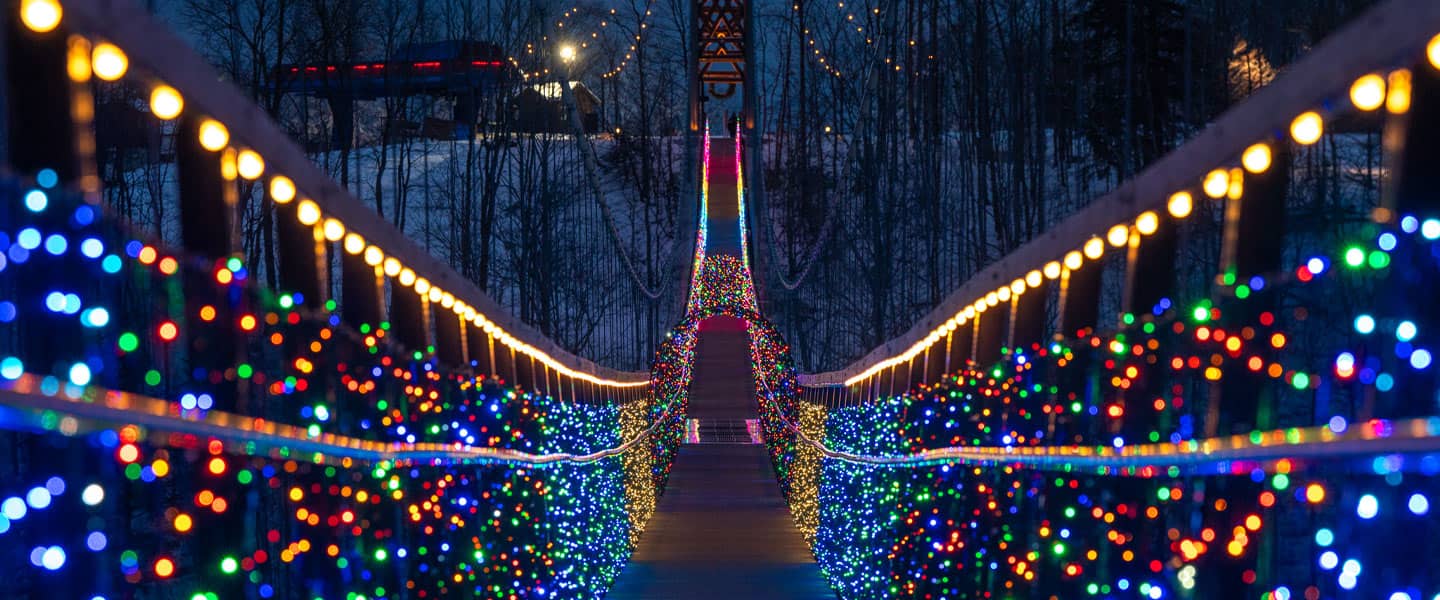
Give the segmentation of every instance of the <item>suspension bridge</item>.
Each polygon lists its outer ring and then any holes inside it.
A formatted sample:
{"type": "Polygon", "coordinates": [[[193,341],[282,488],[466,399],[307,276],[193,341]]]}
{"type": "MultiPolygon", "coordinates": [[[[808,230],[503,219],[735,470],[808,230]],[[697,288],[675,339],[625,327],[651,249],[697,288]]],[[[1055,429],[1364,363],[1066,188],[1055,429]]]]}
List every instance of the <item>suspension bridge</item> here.
{"type": "Polygon", "coordinates": [[[1440,331],[1440,182],[1433,164],[1440,135],[1440,3],[1392,0],[1373,7],[1163,159],[971,278],[907,332],[837,372],[799,374],[782,332],[764,317],[763,294],[785,280],[765,264],[763,139],[751,80],[753,15],[743,0],[699,0],[690,6],[691,108],[686,144],[694,193],[682,224],[693,258],[672,301],[682,318],[664,337],[649,372],[621,372],[572,354],[517,318],[318,169],[276,124],[144,9],[126,0],[7,0],[0,49],[0,116],[0,539],[0,598],[990,598],[1440,598],[1440,540],[1429,498],[1440,498],[1440,367],[1433,365],[1440,331]],[[93,137],[96,85],[119,80],[143,90],[150,120],[174,131],[178,244],[146,238],[103,205],[93,137]],[[1383,123],[1385,182],[1365,221],[1305,236],[1291,230],[1294,154],[1360,118],[1383,123]],[[259,189],[275,211],[276,286],[265,283],[242,257],[237,205],[241,190],[259,189]],[[738,92],[745,107],[734,127],[706,117],[703,98],[738,92]]]}

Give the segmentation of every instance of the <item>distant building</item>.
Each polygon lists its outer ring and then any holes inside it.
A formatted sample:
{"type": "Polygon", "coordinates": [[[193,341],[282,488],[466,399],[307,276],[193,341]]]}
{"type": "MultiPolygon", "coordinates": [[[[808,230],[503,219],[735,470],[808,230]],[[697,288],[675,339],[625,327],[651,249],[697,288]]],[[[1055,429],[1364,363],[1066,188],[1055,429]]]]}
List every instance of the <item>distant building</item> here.
{"type": "MultiPolygon", "coordinates": [[[[511,103],[518,131],[532,133],[569,133],[573,131],[562,95],[561,82],[548,82],[523,87],[511,103]]],[[[580,81],[570,81],[569,85],[575,99],[585,133],[599,133],[601,105],[598,97],[580,81]]]]}

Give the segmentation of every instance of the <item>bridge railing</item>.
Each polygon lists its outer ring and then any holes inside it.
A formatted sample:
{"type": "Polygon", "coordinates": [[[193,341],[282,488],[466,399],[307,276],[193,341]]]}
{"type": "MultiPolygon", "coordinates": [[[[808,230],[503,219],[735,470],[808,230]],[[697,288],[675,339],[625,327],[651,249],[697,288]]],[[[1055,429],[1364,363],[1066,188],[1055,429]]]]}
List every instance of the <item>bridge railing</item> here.
{"type": "MultiPolygon", "coordinates": [[[[224,161],[245,158],[247,163],[261,165],[254,178],[241,169],[239,179],[263,184],[269,200],[277,206],[281,288],[301,292],[307,303],[318,306],[331,299],[325,279],[334,277],[324,263],[340,263],[342,293],[338,298],[342,312],[358,321],[390,321],[405,344],[421,349],[433,347],[447,363],[527,380],[536,368],[580,386],[617,389],[647,385],[647,374],[610,369],[569,353],[505,310],[469,280],[433,256],[320,170],[262,109],[251,102],[163,24],[128,2],[65,2],[66,25],[114,45],[137,70],[126,78],[153,93],[161,85],[169,88],[184,106],[176,118],[177,155],[201,162],[193,168],[219,172],[224,161]],[[219,150],[206,150],[200,136],[216,135],[219,150]],[[307,238],[313,228],[325,236],[325,244],[312,244],[307,238]],[[357,286],[343,281],[346,272],[366,280],[357,286]],[[489,359],[488,345],[500,347],[502,356],[489,359]],[[415,290],[417,305],[396,290],[415,290]],[[502,355],[507,352],[518,358],[513,361],[502,355]]],[[[192,229],[197,221],[208,220],[222,239],[208,239],[203,251],[236,249],[236,214],[202,188],[186,186],[187,178],[180,178],[183,226],[192,229]],[[184,215],[189,202],[209,204],[210,214],[184,215]]]]}
{"type": "Polygon", "coordinates": [[[1440,385],[1434,353],[1440,341],[1440,312],[1433,301],[1440,273],[1440,178],[1433,166],[1440,115],[1440,5],[1392,0],[1364,13],[1186,145],[1046,234],[982,272],[906,335],[842,371],[801,377],[799,415],[783,424],[798,437],[791,476],[791,507],[837,592],[844,598],[1010,596],[1087,597],[1433,598],[1440,589],[1433,549],[1431,503],[1440,493],[1440,385]]]}
{"type": "MultiPolygon", "coordinates": [[[[1001,347],[1022,347],[1060,333],[1098,325],[1109,329],[1120,322],[1099,323],[1096,319],[1053,319],[1040,310],[1048,304],[1033,300],[1037,295],[1064,296],[1074,318],[1078,306],[1098,302],[1101,289],[1060,283],[1062,279],[1087,279],[1095,270],[1084,267],[1122,259],[1127,277],[1120,288],[1126,300],[1113,314],[1149,310],[1141,301],[1173,287],[1172,278],[1157,280],[1139,264],[1146,256],[1129,256],[1132,244],[1145,249],[1173,243],[1174,231],[1193,214],[1208,215],[1208,205],[1241,207],[1241,199],[1226,200],[1228,190],[1217,198],[1205,192],[1214,170],[1240,168],[1247,151],[1263,146],[1277,170],[1290,170],[1288,146],[1303,147],[1288,136],[1296,117],[1314,112],[1322,123],[1354,124],[1354,114],[1390,113],[1387,132],[1402,139],[1416,117],[1407,116],[1406,94],[1421,95],[1432,74],[1421,68],[1413,73],[1419,79],[1398,91],[1384,80],[1422,55],[1435,32],[1440,8],[1430,2],[1401,0],[1363,14],[1281,73],[1276,80],[1219,117],[1205,130],[1134,177],[975,275],[909,330],[841,370],[801,375],[801,383],[833,399],[867,397],[904,388],[907,382],[926,381],[947,363],[956,366],[971,356],[995,359],[1001,347]],[[1365,87],[1365,94],[1380,94],[1381,106],[1356,110],[1349,97],[1360,76],[1381,75],[1378,87],[1365,87]],[[982,340],[966,333],[980,321],[996,320],[982,340]],[[1177,194],[1188,194],[1191,209],[1176,217],[1177,194]],[[1119,246],[1105,241],[1123,227],[1119,246]],[[1098,254],[1086,251],[1098,239],[1098,254]],[[1147,230],[1138,229],[1143,214],[1147,230]]],[[[1269,167],[1259,173],[1242,171],[1235,185],[1254,211],[1284,200],[1284,187],[1267,189],[1253,184],[1278,177],[1269,167]]],[[[1232,268],[1244,236],[1228,236],[1214,260],[1226,258],[1223,268],[1232,268]]],[[[1397,194],[1388,195],[1382,222],[1398,222],[1397,194]]],[[[1225,214],[1226,226],[1236,226],[1243,216],[1239,211],[1225,214]]],[[[1182,258],[1171,252],[1159,261],[1178,264],[1182,258]]],[[[1427,153],[1425,141],[1408,144],[1422,147],[1412,155],[1427,153]]]]}
{"type": "Polygon", "coordinates": [[[605,588],[623,563],[654,504],[650,437],[668,407],[649,398],[649,375],[602,368],[557,348],[389,225],[316,169],[264,114],[134,2],[95,0],[8,0],[0,3],[0,132],[0,477],[0,566],[7,594],[65,597],[429,597],[447,590],[489,596],[569,594],[605,588]],[[177,245],[141,234],[104,204],[96,162],[97,96],[122,86],[142,96],[145,130],[174,132],[173,176],[158,193],[178,222],[177,245]],[[256,188],[274,208],[278,288],[271,289],[241,251],[239,204],[256,188]]]}

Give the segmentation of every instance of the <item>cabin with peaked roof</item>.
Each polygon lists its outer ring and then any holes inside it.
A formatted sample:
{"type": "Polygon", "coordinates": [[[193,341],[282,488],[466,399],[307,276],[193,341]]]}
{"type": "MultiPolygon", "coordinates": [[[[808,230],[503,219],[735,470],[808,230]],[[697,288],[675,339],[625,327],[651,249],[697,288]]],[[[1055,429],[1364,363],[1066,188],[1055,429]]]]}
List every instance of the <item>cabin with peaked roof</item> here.
{"type": "MultiPolygon", "coordinates": [[[[573,131],[562,95],[561,83],[557,81],[524,86],[511,102],[511,108],[518,131],[530,133],[569,133],[573,131]]],[[[591,90],[579,81],[568,81],[570,89],[574,95],[584,131],[588,134],[598,133],[600,129],[601,101],[591,90]]]]}

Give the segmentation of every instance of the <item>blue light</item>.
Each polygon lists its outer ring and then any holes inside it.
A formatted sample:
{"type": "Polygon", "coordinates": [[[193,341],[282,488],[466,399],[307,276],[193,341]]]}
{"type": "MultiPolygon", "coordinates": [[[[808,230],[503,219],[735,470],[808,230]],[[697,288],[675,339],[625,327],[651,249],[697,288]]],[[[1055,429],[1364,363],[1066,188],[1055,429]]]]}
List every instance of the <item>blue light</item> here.
{"type": "Polygon", "coordinates": [[[0,322],[12,322],[16,316],[16,309],[14,303],[7,301],[0,301],[0,322]]]}
{"type": "Polygon", "coordinates": [[[1432,359],[1431,354],[1428,350],[1422,349],[1416,349],[1410,356],[1410,362],[1412,367],[1416,369],[1426,369],[1431,363],[1432,359]]]}
{"type": "Polygon", "coordinates": [[[1357,505],[1356,512],[1359,517],[1363,519],[1373,519],[1378,513],[1379,508],[1377,499],[1372,494],[1366,494],[1360,498],[1357,505]]]}
{"type": "Polygon", "coordinates": [[[103,550],[107,545],[108,541],[103,532],[95,531],[89,534],[86,539],[86,544],[89,549],[97,552],[103,550]]]}
{"type": "Polygon", "coordinates": [[[28,510],[24,501],[18,497],[12,497],[0,502],[0,514],[12,521],[20,520],[27,514],[28,510]]]}
{"type": "Polygon", "coordinates": [[[56,171],[50,168],[44,168],[36,173],[36,181],[41,187],[48,188],[52,188],[58,184],[58,175],[56,171]]]}
{"type": "Polygon", "coordinates": [[[74,215],[74,220],[76,224],[83,226],[89,225],[94,221],[95,213],[94,209],[91,206],[83,205],[76,208],[74,215]]]}
{"type": "Polygon", "coordinates": [[[81,318],[82,323],[88,327],[95,328],[103,327],[109,323],[110,317],[108,311],[102,307],[95,307],[86,310],[82,313],[81,318]]]}
{"type": "Polygon", "coordinates": [[[1322,547],[1329,547],[1334,541],[1334,535],[1332,531],[1327,528],[1321,528],[1316,532],[1315,537],[1316,544],[1322,547]]]}
{"type": "Polygon", "coordinates": [[[1424,515],[1428,513],[1429,505],[1428,499],[1423,495],[1419,493],[1412,494],[1408,501],[1408,507],[1411,512],[1416,515],[1424,515]]]}
{"type": "Polygon", "coordinates": [[[18,379],[23,373],[23,364],[21,360],[16,357],[11,356],[0,360],[0,377],[11,380],[18,379]]]}
{"type": "Polygon", "coordinates": [[[122,265],[120,258],[115,255],[108,255],[102,262],[102,268],[108,273],[113,274],[119,272],[122,265]]]}
{"type": "Polygon", "coordinates": [[[1418,327],[1412,322],[1407,320],[1400,323],[1396,328],[1395,333],[1398,340],[1402,342],[1409,342],[1418,334],[1418,327]]]}
{"type": "Polygon", "coordinates": [[[42,487],[35,487],[27,492],[26,501],[30,508],[38,510],[49,507],[52,501],[52,497],[48,489],[42,487]]]}
{"type": "Polygon", "coordinates": [[[1389,600],[1414,600],[1412,596],[1408,593],[1403,591],[1396,591],[1390,595],[1389,600]]]}
{"type": "Polygon", "coordinates": [[[83,386],[87,385],[91,382],[92,376],[90,368],[84,363],[78,362],[73,364],[69,371],[69,379],[74,385],[83,386]]]}
{"type": "Polygon", "coordinates": [[[18,246],[26,250],[34,250],[40,246],[42,237],[39,231],[33,228],[27,228],[20,231],[16,239],[18,246]]]}
{"type": "Polygon", "coordinates": [[[43,191],[37,190],[33,190],[24,195],[24,201],[26,208],[32,212],[38,213],[44,211],[48,205],[48,197],[43,191]]]}
{"type": "Polygon", "coordinates": [[[1418,229],[1419,225],[1418,219],[1412,215],[1406,215],[1401,220],[1401,229],[1406,233],[1413,233],[1418,229]]]}
{"type": "Polygon", "coordinates": [[[58,256],[63,254],[68,248],[68,241],[64,236],[57,234],[52,234],[45,239],[45,248],[50,254],[58,256]]]}
{"type": "Polygon", "coordinates": [[[1387,232],[1380,235],[1377,243],[1380,248],[1388,252],[1392,250],[1396,247],[1397,241],[1396,237],[1391,233],[1387,232]]]}
{"type": "Polygon", "coordinates": [[[63,567],[66,561],[66,555],[63,549],[58,546],[51,546],[42,553],[41,560],[41,565],[45,568],[51,571],[56,571],[63,567]]]}
{"type": "Polygon", "coordinates": [[[46,308],[54,312],[60,312],[64,310],[65,306],[65,297],[64,293],[58,291],[54,291],[46,296],[45,303],[46,308]]]}
{"type": "Polygon", "coordinates": [[[1367,335],[1374,331],[1375,326],[1375,322],[1374,318],[1367,314],[1361,314],[1354,319],[1354,329],[1359,333],[1367,335]]]}
{"type": "Polygon", "coordinates": [[[1338,555],[1332,551],[1325,551],[1319,557],[1319,563],[1322,569],[1327,570],[1333,570],[1338,565],[1339,561],[1338,555]]]}
{"type": "Polygon", "coordinates": [[[1420,231],[1422,236],[1428,240],[1434,240],[1440,237],[1440,220],[1432,218],[1424,220],[1421,224],[1420,231]]]}
{"type": "Polygon", "coordinates": [[[66,486],[64,480],[57,476],[47,480],[45,487],[52,495],[59,495],[64,493],[66,486]]]}
{"type": "Polygon", "coordinates": [[[99,239],[93,238],[88,238],[83,240],[80,246],[80,250],[83,255],[89,258],[97,258],[104,252],[104,244],[99,239]]]}

